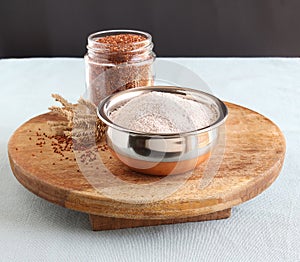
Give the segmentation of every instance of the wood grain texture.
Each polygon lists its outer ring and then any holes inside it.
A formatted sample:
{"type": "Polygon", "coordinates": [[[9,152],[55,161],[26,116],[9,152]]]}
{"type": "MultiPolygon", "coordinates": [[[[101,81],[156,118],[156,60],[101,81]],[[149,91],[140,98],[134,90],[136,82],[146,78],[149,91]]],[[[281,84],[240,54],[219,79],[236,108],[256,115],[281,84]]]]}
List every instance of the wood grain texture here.
{"type": "Polygon", "coordinates": [[[215,220],[224,219],[230,217],[231,213],[231,209],[227,209],[212,213],[191,217],[172,219],[129,219],[112,217],[108,217],[93,215],[89,215],[90,222],[93,230],[95,231],[108,230],[113,230],[117,229],[130,228],[138,227],[153,226],[169,224],[183,223],[190,222],[198,222],[202,221],[215,220]]]}
{"type": "MultiPolygon", "coordinates": [[[[96,216],[130,219],[152,220],[185,219],[191,217],[195,217],[228,209],[254,197],[271,185],[278,175],[282,167],[285,154],[285,140],[279,128],[271,121],[258,113],[234,104],[228,103],[229,115],[226,125],[226,144],[224,156],[219,169],[209,185],[203,188],[199,186],[207,161],[198,167],[178,190],[160,201],[149,203],[136,203],[128,201],[117,201],[108,197],[91,185],[90,179],[96,177],[96,183],[111,183],[109,190],[123,190],[106,175],[106,168],[119,179],[133,185],[144,184],[150,184],[159,181],[160,177],[144,175],[131,171],[112,156],[108,150],[102,148],[95,152],[84,152],[80,155],[71,151],[63,151],[62,154],[54,153],[53,142],[58,142],[53,138],[49,138],[51,133],[46,121],[59,120],[58,116],[50,113],[40,115],[30,120],[17,129],[10,139],[8,146],[8,152],[12,170],[19,182],[35,194],[47,200],[68,208],[85,212],[96,216]],[[101,158],[102,167],[92,160],[96,158],[101,158]]],[[[176,178],[180,178],[179,174],[171,183],[176,183],[176,178]]]]}

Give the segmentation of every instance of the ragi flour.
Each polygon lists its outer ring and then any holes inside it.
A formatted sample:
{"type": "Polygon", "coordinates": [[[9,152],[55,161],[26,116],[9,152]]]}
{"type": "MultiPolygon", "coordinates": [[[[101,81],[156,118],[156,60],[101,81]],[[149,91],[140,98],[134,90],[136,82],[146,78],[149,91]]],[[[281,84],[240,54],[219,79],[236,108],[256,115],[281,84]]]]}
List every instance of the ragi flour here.
{"type": "Polygon", "coordinates": [[[208,126],[217,120],[217,113],[215,109],[204,104],[192,100],[186,99],[175,94],[159,92],[154,91],[134,98],[112,112],[109,117],[115,124],[131,130],[149,133],[175,133],[188,132],[208,126]]]}

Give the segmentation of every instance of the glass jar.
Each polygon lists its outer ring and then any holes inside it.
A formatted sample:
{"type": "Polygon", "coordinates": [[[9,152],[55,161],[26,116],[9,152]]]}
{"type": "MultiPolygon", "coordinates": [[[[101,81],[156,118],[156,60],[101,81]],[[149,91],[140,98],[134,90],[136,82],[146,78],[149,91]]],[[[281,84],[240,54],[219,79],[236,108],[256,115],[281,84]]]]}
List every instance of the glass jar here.
{"type": "Polygon", "coordinates": [[[150,34],[144,32],[131,30],[110,30],[108,31],[103,31],[92,34],[88,37],[87,53],[85,56],[86,78],[87,92],[89,100],[98,105],[101,100],[107,96],[119,91],[142,86],[152,86],[154,81],[153,64],[155,58],[155,54],[153,48],[152,38],[150,34]]]}

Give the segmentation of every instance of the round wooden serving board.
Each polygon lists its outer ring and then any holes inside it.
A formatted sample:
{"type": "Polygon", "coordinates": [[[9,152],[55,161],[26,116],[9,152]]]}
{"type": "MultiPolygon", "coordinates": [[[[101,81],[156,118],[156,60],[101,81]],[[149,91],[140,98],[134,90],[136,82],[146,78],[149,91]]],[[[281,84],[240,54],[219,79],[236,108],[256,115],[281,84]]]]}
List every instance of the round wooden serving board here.
{"type": "MultiPolygon", "coordinates": [[[[103,144],[79,153],[72,150],[67,143],[56,137],[52,137],[51,131],[47,122],[64,120],[57,115],[52,113],[43,114],[31,119],[16,130],[10,139],[8,146],[9,157],[12,170],[19,182],[32,192],[49,201],[71,209],[82,211],[88,213],[94,230],[101,230],[196,221],[226,218],[230,216],[231,207],[237,205],[254,197],[271,185],[278,175],[282,167],[285,154],[285,139],[279,128],[267,118],[249,109],[226,102],[229,110],[229,116],[226,122],[226,144],[223,158],[216,173],[206,186],[201,186],[206,166],[209,161],[216,161],[212,158],[193,171],[179,189],[156,202],[137,203],[133,201],[122,201],[125,189],[111,181],[111,192],[120,192],[120,200],[115,200],[99,190],[95,184],[105,182],[109,184],[108,170],[121,181],[128,185],[147,185],[150,189],[152,184],[159,182],[162,178],[140,174],[130,170],[111,155],[110,151],[103,144]],[[96,158],[101,160],[103,165],[97,164],[96,158]],[[90,180],[92,175],[97,180],[90,180]]],[[[182,179],[181,175],[176,175],[168,182],[170,187],[182,179]]]]}

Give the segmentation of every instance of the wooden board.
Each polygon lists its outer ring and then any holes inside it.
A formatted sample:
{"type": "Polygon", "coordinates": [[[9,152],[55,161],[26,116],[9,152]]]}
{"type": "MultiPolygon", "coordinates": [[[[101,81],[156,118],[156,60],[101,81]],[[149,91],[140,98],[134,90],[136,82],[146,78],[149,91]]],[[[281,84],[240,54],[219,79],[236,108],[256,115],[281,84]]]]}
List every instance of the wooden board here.
{"type": "MultiPolygon", "coordinates": [[[[10,139],[8,146],[8,152],[12,170],[19,182],[32,192],[49,201],[68,208],[88,213],[94,230],[99,230],[198,221],[230,217],[230,208],[254,197],[271,185],[278,175],[282,167],[285,154],[285,140],[279,128],[267,118],[253,111],[237,105],[226,103],[229,109],[229,115],[226,125],[226,144],[223,159],[217,172],[207,186],[203,188],[199,186],[207,164],[202,164],[190,175],[182,186],[175,192],[156,202],[144,203],[137,203],[130,201],[116,201],[95,188],[90,182],[91,171],[99,183],[110,182],[104,169],[108,169],[111,173],[121,180],[133,185],[146,184],[150,186],[161,178],[137,173],[130,170],[112,156],[104,145],[99,145],[91,151],[82,151],[81,156],[62,141],[52,136],[47,121],[62,120],[57,115],[50,113],[40,115],[30,120],[17,129],[10,139]],[[94,160],[100,156],[103,165],[99,166],[94,160]],[[84,170],[90,170],[89,175],[85,174],[84,170]]],[[[179,174],[169,183],[174,183],[182,179],[179,174]]],[[[112,183],[111,189],[115,191],[117,186],[112,183]]]]}

